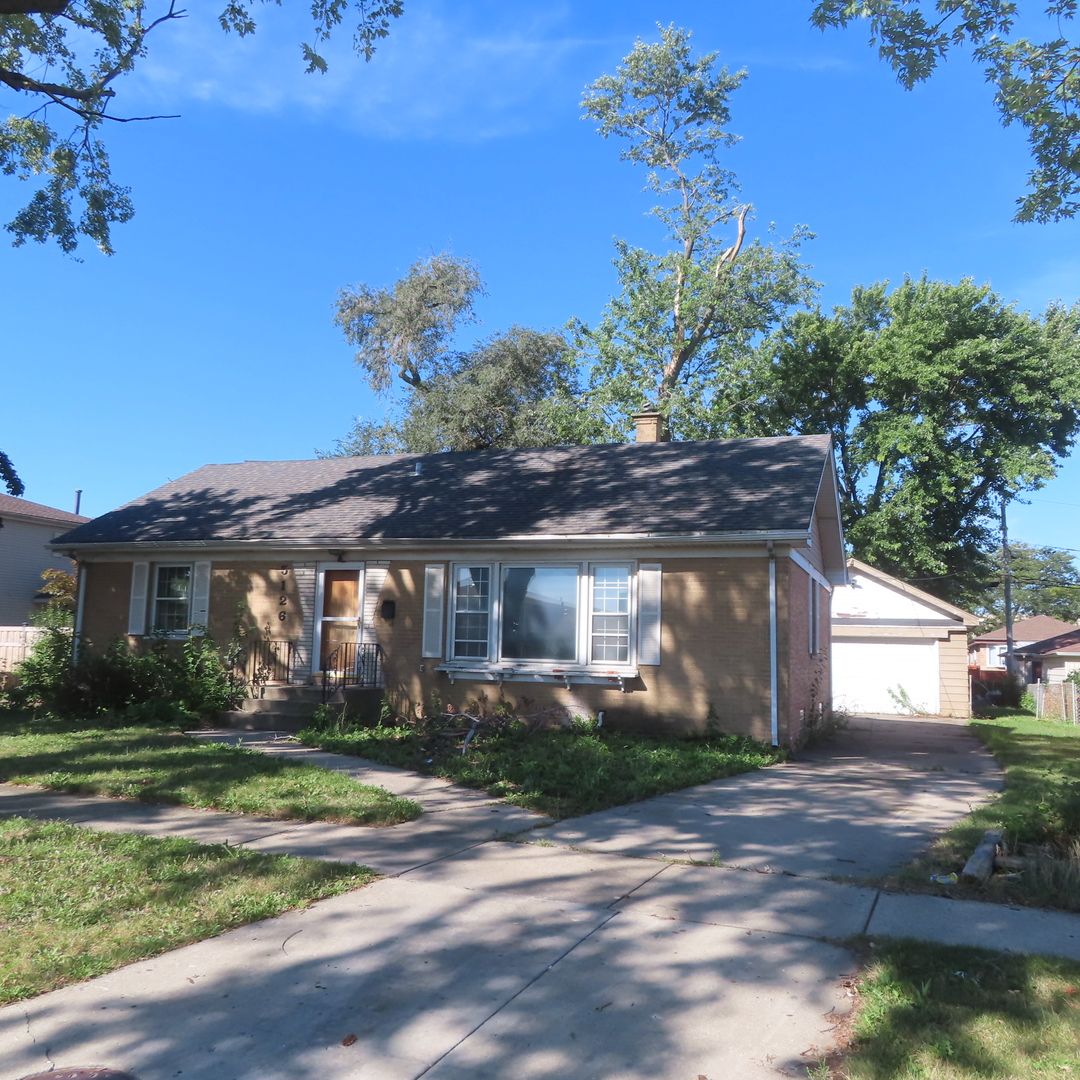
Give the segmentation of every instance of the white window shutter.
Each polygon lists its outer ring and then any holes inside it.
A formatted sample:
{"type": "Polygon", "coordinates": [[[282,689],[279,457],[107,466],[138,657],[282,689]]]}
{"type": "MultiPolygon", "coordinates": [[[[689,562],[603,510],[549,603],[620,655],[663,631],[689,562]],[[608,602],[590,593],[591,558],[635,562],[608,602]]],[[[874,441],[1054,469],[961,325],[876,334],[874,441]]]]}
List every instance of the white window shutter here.
{"type": "Polygon", "coordinates": [[[194,562],[193,568],[190,617],[191,632],[192,636],[202,636],[209,622],[209,598],[211,579],[211,562],[207,561],[194,562]]]}
{"type": "Polygon", "coordinates": [[[661,656],[661,585],[662,569],[660,564],[641,564],[638,568],[638,651],[637,662],[641,665],[655,666],[660,664],[661,656]]]}
{"type": "Polygon", "coordinates": [[[134,562],[132,566],[132,578],[127,635],[142,636],[146,634],[147,601],[148,597],[149,562],[134,562]]]}
{"type": "Polygon", "coordinates": [[[445,579],[445,567],[441,564],[425,566],[424,599],[424,611],[422,641],[422,657],[443,657],[443,602],[445,579]]]}
{"type": "Polygon", "coordinates": [[[387,576],[389,563],[376,563],[368,562],[365,567],[363,600],[362,607],[362,642],[377,643],[377,633],[375,623],[375,617],[380,596],[387,576]]]}

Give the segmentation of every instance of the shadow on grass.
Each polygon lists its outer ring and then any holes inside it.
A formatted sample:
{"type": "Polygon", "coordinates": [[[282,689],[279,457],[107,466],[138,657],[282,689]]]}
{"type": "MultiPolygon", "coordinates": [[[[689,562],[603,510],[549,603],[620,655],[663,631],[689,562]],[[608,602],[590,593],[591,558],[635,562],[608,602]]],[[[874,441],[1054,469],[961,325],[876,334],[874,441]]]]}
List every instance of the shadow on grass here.
{"type": "Polygon", "coordinates": [[[361,825],[388,825],[416,819],[422,812],[419,805],[375,787],[312,765],[269,758],[252,750],[195,741],[180,734],[142,727],[79,729],[71,724],[51,723],[38,730],[22,721],[0,733],[0,782],[35,784],[71,794],[100,794],[152,803],[195,806],[299,820],[324,820],[361,825]]]}
{"type": "Polygon", "coordinates": [[[988,1080],[1020,1080],[1049,1076],[1075,1076],[1080,1044],[1080,964],[1060,959],[927,944],[917,941],[876,939],[866,955],[868,966],[860,982],[861,1006],[853,1026],[854,1042],[831,1062],[835,1074],[859,1080],[898,1080],[913,1077],[988,1080]]]}

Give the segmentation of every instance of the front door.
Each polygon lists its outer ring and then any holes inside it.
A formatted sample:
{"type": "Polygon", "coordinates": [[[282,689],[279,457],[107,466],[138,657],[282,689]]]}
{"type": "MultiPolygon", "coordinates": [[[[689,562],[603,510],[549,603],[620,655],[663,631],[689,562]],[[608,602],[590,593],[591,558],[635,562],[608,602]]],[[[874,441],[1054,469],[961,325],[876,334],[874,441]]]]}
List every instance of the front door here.
{"type": "Polygon", "coordinates": [[[361,629],[362,565],[326,568],[322,574],[320,611],[317,628],[318,649],[320,660],[319,667],[321,671],[341,670],[356,658],[344,656],[346,650],[340,646],[359,643],[361,629]]]}

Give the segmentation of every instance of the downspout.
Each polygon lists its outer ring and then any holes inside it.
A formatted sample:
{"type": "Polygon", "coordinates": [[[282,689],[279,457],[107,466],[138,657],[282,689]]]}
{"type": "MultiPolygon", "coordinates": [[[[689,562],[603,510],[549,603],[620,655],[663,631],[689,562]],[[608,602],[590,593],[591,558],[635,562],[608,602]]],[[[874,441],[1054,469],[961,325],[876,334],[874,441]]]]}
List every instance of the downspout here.
{"type": "Polygon", "coordinates": [[[771,539],[767,546],[769,562],[769,638],[770,660],[770,706],[771,738],[773,746],[779,746],[778,699],[777,615],[776,559],[771,539]]]}
{"type": "Polygon", "coordinates": [[[73,629],[72,654],[72,666],[78,663],[79,655],[80,638],[83,620],[85,589],[85,563],[76,562],[77,590],[76,608],[73,629]]]}

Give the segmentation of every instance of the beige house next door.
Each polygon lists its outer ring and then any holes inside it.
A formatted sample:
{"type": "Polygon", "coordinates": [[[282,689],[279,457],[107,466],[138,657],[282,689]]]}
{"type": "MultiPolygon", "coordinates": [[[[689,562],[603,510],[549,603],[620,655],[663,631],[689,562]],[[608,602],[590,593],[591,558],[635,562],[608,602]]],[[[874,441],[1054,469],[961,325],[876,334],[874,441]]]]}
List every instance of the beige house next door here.
{"type": "Polygon", "coordinates": [[[331,564],[320,570],[317,603],[315,653],[319,658],[319,671],[335,670],[345,663],[338,651],[341,645],[358,643],[361,639],[361,626],[364,564],[331,564]]]}

